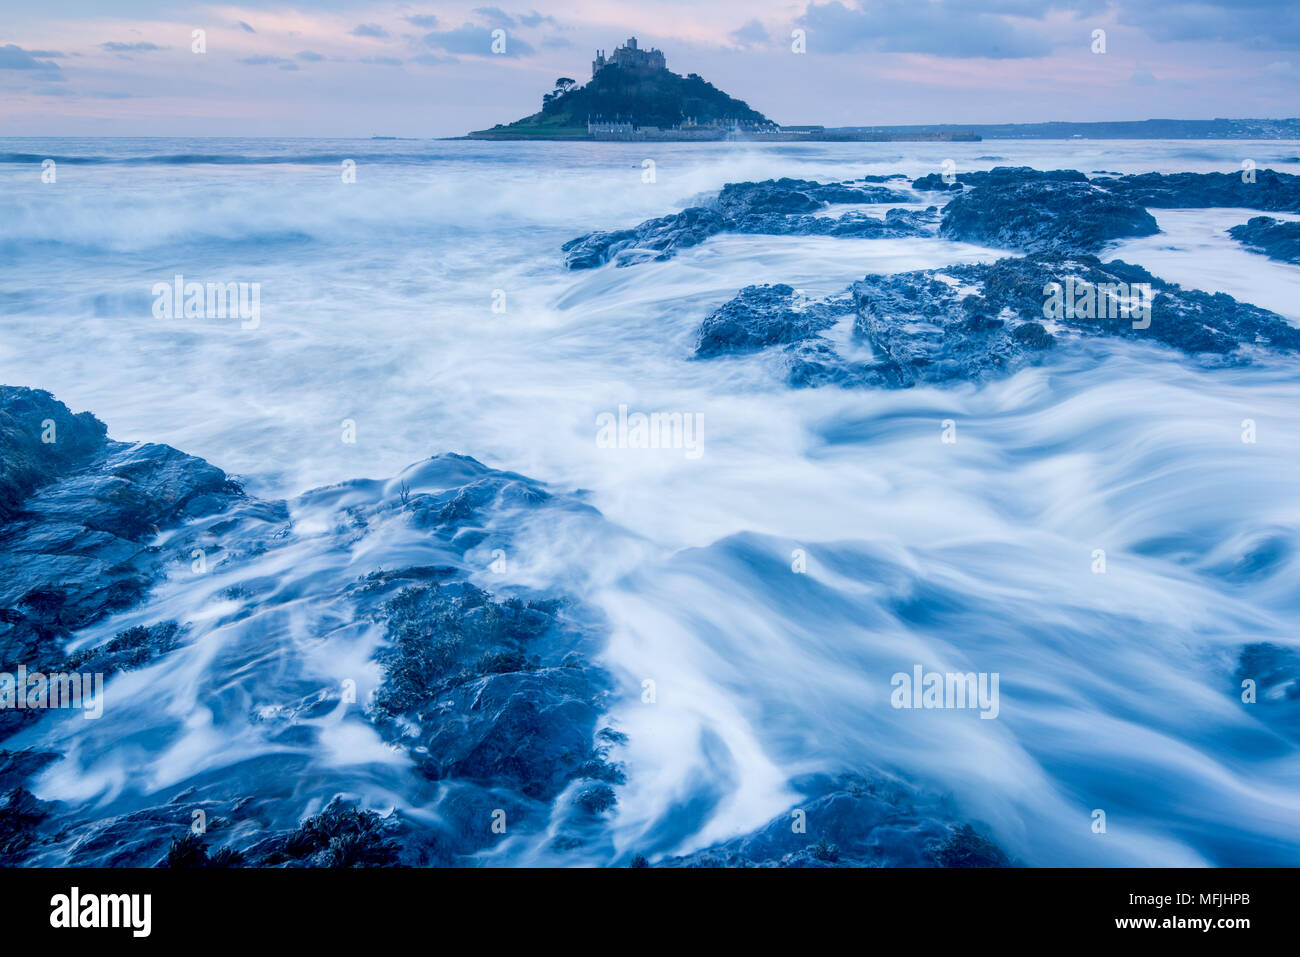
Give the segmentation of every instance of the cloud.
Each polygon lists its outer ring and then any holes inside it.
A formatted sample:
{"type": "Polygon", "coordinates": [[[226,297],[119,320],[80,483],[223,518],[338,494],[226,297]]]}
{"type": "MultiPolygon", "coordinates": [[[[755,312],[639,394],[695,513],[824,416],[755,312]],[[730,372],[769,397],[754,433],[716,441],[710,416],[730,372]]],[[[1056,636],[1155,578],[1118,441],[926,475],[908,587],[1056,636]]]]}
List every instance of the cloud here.
{"type": "Polygon", "coordinates": [[[1140,28],[1151,38],[1160,41],[1197,41],[1234,43],[1253,49],[1274,49],[1300,47],[1300,21],[1294,0],[1121,0],[1118,4],[1118,20],[1121,24],[1140,28]]]}
{"type": "Polygon", "coordinates": [[[360,24],[349,31],[352,36],[360,37],[386,39],[390,36],[389,32],[381,26],[377,24],[370,23],[368,24],[360,24]]]}
{"type": "Polygon", "coordinates": [[[360,58],[358,62],[371,65],[396,66],[401,66],[403,61],[397,58],[384,56],[369,56],[360,58]]]}
{"type": "Polygon", "coordinates": [[[497,7],[476,7],[473,12],[486,21],[491,27],[512,27],[516,25],[516,21],[514,17],[497,7]]]}
{"type": "Polygon", "coordinates": [[[430,14],[420,14],[405,17],[405,20],[413,25],[422,29],[431,29],[437,26],[439,22],[437,16],[430,14]]]}
{"type": "MultiPolygon", "coordinates": [[[[1014,25],[996,13],[987,13],[962,0],[883,0],[867,9],[846,6],[837,0],[822,4],[810,3],[799,22],[808,28],[808,52],[840,53],[861,51],[891,53],[917,53],[959,58],[1007,59],[1043,56],[1051,52],[1051,46],[1045,39],[1014,25]]],[[[995,2],[992,7],[1006,6],[995,2]]]]}
{"type": "Polygon", "coordinates": [[[544,38],[541,42],[542,46],[549,49],[570,49],[574,46],[573,42],[566,38],[561,36],[550,36],[544,38]]]}
{"type": "Polygon", "coordinates": [[[247,32],[250,33],[256,33],[255,29],[245,21],[240,20],[237,21],[237,25],[247,32]]]}
{"type": "Polygon", "coordinates": [[[261,66],[262,65],[289,65],[296,69],[295,65],[285,58],[277,56],[265,55],[254,55],[238,59],[238,61],[247,65],[261,66]]]}
{"type": "Polygon", "coordinates": [[[1150,71],[1143,69],[1138,69],[1130,77],[1130,84],[1137,86],[1154,86],[1157,82],[1157,78],[1150,71]]]}
{"type": "Polygon", "coordinates": [[[50,51],[27,51],[16,45],[8,44],[0,46],[0,69],[15,70],[29,70],[57,72],[61,69],[57,65],[38,58],[42,56],[47,57],[57,55],[50,51]]]}
{"type": "Polygon", "coordinates": [[[751,19],[743,25],[730,33],[729,37],[735,45],[744,48],[749,48],[766,45],[771,42],[770,37],[761,23],[756,19],[751,19]]]}
{"type": "Polygon", "coordinates": [[[297,59],[307,62],[320,62],[326,60],[325,56],[316,52],[308,50],[304,50],[299,52],[295,55],[297,59]]]}
{"type": "Polygon", "coordinates": [[[530,28],[534,28],[544,23],[554,27],[559,25],[555,18],[549,15],[543,15],[534,10],[531,14],[519,15],[518,20],[521,25],[530,28]]]}
{"type": "Polygon", "coordinates": [[[451,56],[446,56],[435,54],[427,53],[412,57],[413,61],[425,65],[431,65],[453,64],[459,62],[458,58],[451,56]]]}
{"type": "MultiPolygon", "coordinates": [[[[435,31],[425,35],[424,42],[428,45],[450,53],[487,56],[492,55],[493,36],[491,30],[487,27],[467,23],[456,29],[445,31],[435,31]]],[[[525,40],[506,35],[504,56],[515,57],[532,55],[535,51],[525,40]]]]}
{"type": "Polygon", "coordinates": [[[147,52],[164,50],[168,48],[149,42],[138,42],[134,43],[114,42],[100,43],[100,47],[111,52],[147,52]]]}

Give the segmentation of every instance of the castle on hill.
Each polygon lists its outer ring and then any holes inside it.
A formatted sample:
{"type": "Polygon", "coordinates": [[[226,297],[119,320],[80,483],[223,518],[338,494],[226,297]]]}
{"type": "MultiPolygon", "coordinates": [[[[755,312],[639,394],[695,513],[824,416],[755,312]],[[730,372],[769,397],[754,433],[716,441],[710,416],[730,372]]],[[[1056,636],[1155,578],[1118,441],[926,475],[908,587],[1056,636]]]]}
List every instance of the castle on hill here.
{"type": "Polygon", "coordinates": [[[592,64],[592,73],[593,79],[605,66],[614,65],[633,74],[650,75],[666,70],[666,62],[664,54],[654,47],[648,50],[639,49],[636,37],[630,37],[623,46],[618,48],[607,58],[603,50],[598,50],[592,64]]]}

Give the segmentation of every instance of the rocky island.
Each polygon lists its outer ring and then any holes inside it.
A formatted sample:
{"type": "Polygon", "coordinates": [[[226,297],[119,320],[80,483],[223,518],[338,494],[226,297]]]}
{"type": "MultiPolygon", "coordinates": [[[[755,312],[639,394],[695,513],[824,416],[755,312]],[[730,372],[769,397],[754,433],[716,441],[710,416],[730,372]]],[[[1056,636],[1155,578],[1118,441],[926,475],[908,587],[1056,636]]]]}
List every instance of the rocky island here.
{"type": "Polygon", "coordinates": [[[969,132],[920,130],[894,133],[827,130],[820,126],[780,126],[741,100],[735,99],[694,73],[683,76],[668,70],[664,53],[656,48],[642,49],[634,36],[608,55],[598,50],[592,64],[592,79],[582,86],[570,77],[558,77],[553,90],[543,95],[541,110],[520,120],[467,134],[470,139],[517,140],[712,141],[734,139],[753,139],[762,141],[887,140],[938,140],[975,141],[981,138],[969,132]]]}

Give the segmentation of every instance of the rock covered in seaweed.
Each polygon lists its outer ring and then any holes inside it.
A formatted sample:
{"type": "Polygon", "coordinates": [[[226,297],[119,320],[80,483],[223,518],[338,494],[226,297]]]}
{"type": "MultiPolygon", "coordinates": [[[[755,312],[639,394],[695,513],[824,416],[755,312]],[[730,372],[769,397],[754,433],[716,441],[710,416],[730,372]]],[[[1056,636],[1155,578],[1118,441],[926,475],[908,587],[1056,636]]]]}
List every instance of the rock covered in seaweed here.
{"type": "Polygon", "coordinates": [[[1300,264],[1300,222],[1279,220],[1274,217],[1252,217],[1247,223],[1230,228],[1228,232],[1231,237],[1250,249],[1279,261],[1300,264]]]}

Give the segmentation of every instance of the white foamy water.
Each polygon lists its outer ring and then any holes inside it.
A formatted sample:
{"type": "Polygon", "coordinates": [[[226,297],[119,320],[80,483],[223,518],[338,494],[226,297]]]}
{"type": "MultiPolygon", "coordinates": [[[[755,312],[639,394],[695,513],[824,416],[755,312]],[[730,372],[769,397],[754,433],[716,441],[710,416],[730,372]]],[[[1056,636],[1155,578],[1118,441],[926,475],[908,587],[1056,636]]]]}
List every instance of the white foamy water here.
{"type": "MultiPolygon", "coordinates": [[[[56,185],[41,184],[39,161],[0,163],[0,381],[48,389],[76,411],[91,409],[119,439],[166,442],[238,474],[252,494],[277,498],[360,477],[390,477],[431,454],[453,450],[587,496],[604,517],[523,528],[513,583],[571,591],[605,614],[610,629],[603,661],[622,683],[609,720],[626,734],[627,779],[599,856],[632,847],[682,853],[754,829],[795,802],[790,778],[809,771],[888,771],[951,800],[1026,864],[1295,864],[1300,846],[1300,767],[1294,742],[1238,697],[1237,654],[1251,642],[1295,647],[1300,384],[1293,359],[1211,371],[1169,352],[1129,342],[1091,343],[999,383],[905,390],[789,390],[764,355],[701,362],[690,359],[698,323],[745,284],[784,281],[817,297],[864,275],[993,260],[1003,252],[944,241],[719,236],[664,263],[567,273],[558,246],[576,235],[672,212],[727,182],[789,176],[828,181],[871,174],[1018,165],[1114,172],[1238,170],[1242,159],[1294,172],[1295,143],[1020,142],[779,145],[386,143],[301,141],[6,141],[6,152],[61,157],[56,185]],[[913,668],[1000,673],[1000,712],[894,710],[889,677],[913,668]],[[261,322],[155,319],[151,287],[180,273],[188,280],[261,283],[261,322]],[[703,452],[599,448],[595,417],[620,408],[700,415],[703,452]],[[340,182],[340,157],[357,160],[357,183],[340,182]],[[1107,834],[1091,833],[1092,810],[1106,810],[1107,834]],[[1242,420],[1256,422],[1258,442],[1242,443],[1242,420]],[[343,419],[356,423],[356,445],[341,442],[343,419]],[[641,181],[645,157],[656,159],[656,183],[641,181]],[[158,160],[205,152],[212,164],[158,160]],[[939,441],[946,419],[956,422],[957,443],[939,441]],[[1093,574],[1094,550],[1105,549],[1107,573],[1093,574]],[[646,678],[658,689],[655,705],[640,701],[646,678]]],[[[97,627],[96,634],[165,616],[193,622],[199,638],[147,670],[113,680],[152,688],[151,706],[75,740],[69,722],[46,722],[22,742],[73,748],[42,780],[41,797],[146,805],[149,793],[203,771],[244,765],[292,746],[249,714],[350,674],[376,681],[373,628],[336,620],[316,597],[382,563],[425,561],[419,545],[394,529],[363,553],[316,549],[310,536],[252,570],[277,593],[245,619],[220,596],[250,570],[226,570],[203,589],[172,582],[150,607],[97,627]]],[[[1227,292],[1300,322],[1300,269],[1245,252],[1223,232],[1255,214],[1248,210],[1153,210],[1163,232],[1106,252],[1190,287],[1227,292]]],[[[321,750],[302,755],[305,779],[335,781],[371,804],[433,813],[367,724],[340,714],[322,717],[321,750]]],[[[311,504],[294,516],[310,530],[311,504]]]]}

